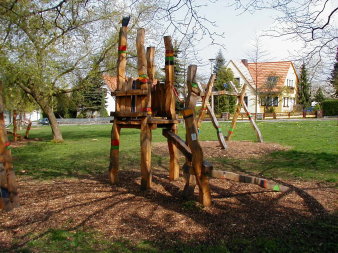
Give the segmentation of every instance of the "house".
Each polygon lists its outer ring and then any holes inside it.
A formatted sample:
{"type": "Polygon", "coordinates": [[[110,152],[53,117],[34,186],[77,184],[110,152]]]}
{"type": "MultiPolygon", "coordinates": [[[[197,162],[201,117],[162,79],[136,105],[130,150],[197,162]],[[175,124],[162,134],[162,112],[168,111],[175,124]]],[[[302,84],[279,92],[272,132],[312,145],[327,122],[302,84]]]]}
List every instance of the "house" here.
{"type": "Polygon", "coordinates": [[[234,78],[237,84],[241,87],[245,84],[247,84],[244,100],[248,107],[250,113],[255,113],[257,105],[257,113],[261,113],[265,112],[267,108],[271,109],[272,107],[274,112],[290,112],[294,110],[296,104],[298,77],[294,66],[291,61],[249,63],[245,58],[241,60],[230,60],[226,65],[226,67],[231,69],[234,74],[234,78]]]}
{"type": "Polygon", "coordinates": [[[105,88],[107,90],[106,95],[106,109],[108,113],[109,116],[110,114],[110,112],[115,112],[115,107],[116,105],[115,100],[115,96],[112,96],[111,93],[115,91],[117,88],[117,77],[114,77],[104,73],[103,78],[105,85],[102,87],[105,88]]]}
{"type": "MultiPolygon", "coordinates": [[[[21,118],[25,120],[29,120],[33,122],[38,121],[43,117],[42,114],[41,110],[35,110],[31,112],[25,112],[17,115],[17,119],[19,120],[21,118]]],[[[4,111],[4,116],[5,126],[10,126],[8,125],[12,124],[13,118],[12,120],[13,115],[12,112],[8,111],[4,111]]]]}

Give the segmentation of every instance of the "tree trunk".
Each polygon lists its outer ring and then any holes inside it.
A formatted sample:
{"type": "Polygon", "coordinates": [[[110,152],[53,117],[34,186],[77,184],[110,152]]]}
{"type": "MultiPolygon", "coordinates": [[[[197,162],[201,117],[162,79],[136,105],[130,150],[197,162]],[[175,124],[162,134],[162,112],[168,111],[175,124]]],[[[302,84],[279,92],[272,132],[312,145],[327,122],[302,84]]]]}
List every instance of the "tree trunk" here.
{"type": "Polygon", "coordinates": [[[56,142],[62,142],[64,141],[62,135],[62,134],[57,121],[54,113],[51,106],[49,105],[47,101],[40,100],[39,97],[35,96],[33,96],[34,98],[40,106],[40,107],[47,116],[48,117],[51,128],[53,135],[53,141],[56,142]]]}

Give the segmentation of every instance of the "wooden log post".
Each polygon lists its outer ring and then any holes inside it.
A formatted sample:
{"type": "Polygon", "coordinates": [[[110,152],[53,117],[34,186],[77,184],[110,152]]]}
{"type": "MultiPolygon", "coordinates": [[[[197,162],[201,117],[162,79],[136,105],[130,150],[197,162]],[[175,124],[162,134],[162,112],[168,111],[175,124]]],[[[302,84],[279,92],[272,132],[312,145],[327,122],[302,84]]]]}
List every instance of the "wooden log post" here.
{"type": "Polygon", "coordinates": [[[18,195],[17,184],[15,174],[13,168],[11,151],[10,147],[10,143],[8,140],[5,127],[4,115],[3,92],[3,86],[0,80],[0,156],[1,154],[4,170],[5,183],[4,187],[1,183],[1,187],[3,191],[7,191],[9,195],[9,198],[0,198],[1,205],[4,210],[9,210],[19,205],[19,199],[18,195]]]}
{"type": "MultiPolygon", "coordinates": [[[[247,114],[248,117],[250,122],[254,129],[257,137],[258,141],[262,143],[263,142],[263,138],[261,133],[257,125],[249,111],[249,110],[247,106],[244,101],[244,97],[242,97],[242,102],[241,100],[244,109],[247,114]]],[[[230,83],[230,84],[237,94],[238,93],[239,93],[235,85],[231,82],[230,83]]]]}
{"type": "MultiPolygon", "coordinates": [[[[203,167],[203,152],[198,140],[198,133],[196,123],[194,116],[194,110],[196,105],[197,99],[200,93],[196,81],[196,77],[197,65],[190,65],[188,68],[187,79],[188,95],[186,103],[186,108],[182,112],[185,121],[186,129],[186,140],[191,150],[192,154],[192,166],[196,177],[196,181],[199,187],[199,199],[201,203],[205,206],[209,206],[212,204],[211,200],[211,196],[209,184],[208,179],[203,167]]],[[[193,182],[186,182],[187,185],[193,182]]]]}
{"type": "Polygon", "coordinates": [[[166,78],[165,85],[165,110],[168,119],[176,119],[175,104],[176,102],[173,90],[174,88],[175,75],[174,68],[174,51],[172,41],[170,36],[165,36],[164,38],[165,50],[166,50],[165,57],[165,74],[166,78]]]}
{"type": "Polygon", "coordinates": [[[242,105],[242,101],[244,101],[244,95],[246,90],[247,84],[244,84],[241,91],[238,96],[236,110],[233,116],[233,117],[230,129],[229,129],[227,138],[228,142],[231,138],[233,134],[234,130],[236,127],[237,119],[240,113],[240,112],[242,105]]]}
{"type": "Polygon", "coordinates": [[[116,122],[118,121],[115,117],[111,133],[111,146],[110,157],[109,174],[109,178],[112,184],[117,184],[119,180],[118,178],[119,160],[120,137],[120,132],[121,128],[119,124],[116,122]]]}
{"type": "MultiPolygon", "coordinates": [[[[175,109],[176,105],[176,102],[174,94],[174,85],[175,77],[174,66],[175,62],[174,57],[174,51],[171,38],[170,36],[164,36],[165,51],[165,72],[166,78],[165,85],[164,110],[168,119],[176,119],[176,113],[175,109]]],[[[176,146],[172,141],[168,139],[168,147],[170,155],[170,161],[169,176],[170,180],[174,180],[178,179],[179,175],[178,151],[176,146]]],[[[178,132],[176,124],[171,125],[171,131],[176,134],[178,132]]]]}
{"type": "MultiPolygon", "coordinates": [[[[126,88],[126,73],[127,53],[126,55],[127,49],[127,35],[128,29],[129,17],[124,17],[122,21],[122,26],[120,29],[119,35],[118,50],[117,72],[117,89],[120,90],[125,90],[126,88]]],[[[116,111],[125,111],[125,104],[126,102],[124,97],[116,97],[116,111]]]]}
{"type": "MultiPolygon", "coordinates": [[[[148,123],[148,117],[143,117],[141,120],[141,132],[140,136],[141,156],[141,189],[145,190],[151,188],[152,181],[151,164],[151,145],[152,137],[150,125],[148,123]]],[[[142,28],[137,31],[136,43],[138,62],[138,71],[140,87],[142,89],[149,91],[149,78],[147,73],[153,73],[152,65],[148,70],[147,65],[147,59],[144,47],[144,42],[145,30],[142,28]]],[[[151,98],[145,97],[143,96],[140,101],[139,105],[142,112],[146,112],[150,117],[151,113],[151,98]]],[[[148,59],[151,64],[153,61],[153,56],[151,59],[151,52],[149,52],[149,57],[148,59]]]]}

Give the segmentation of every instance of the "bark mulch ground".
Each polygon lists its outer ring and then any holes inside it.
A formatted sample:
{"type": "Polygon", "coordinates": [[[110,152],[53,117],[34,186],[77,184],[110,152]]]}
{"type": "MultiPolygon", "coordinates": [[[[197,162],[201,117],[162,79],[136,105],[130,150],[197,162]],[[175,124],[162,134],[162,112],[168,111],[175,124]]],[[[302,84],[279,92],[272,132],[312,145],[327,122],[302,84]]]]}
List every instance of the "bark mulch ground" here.
{"type": "MultiPolygon", "coordinates": [[[[154,170],[153,183],[153,189],[145,192],[140,190],[140,175],[139,168],[131,168],[127,171],[120,171],[120,186],[111,186],[105,175],[72,179],[56,179],[52,181],[41,181],[33,180],[26,176],[18,177],[19,183],[21,206],[9,212],[0,213],[0,249],[11,248],[13,244],[23,245],[30,240],[40,238],[48,229],[87,230],[96,230],[112,240],[122,238],[133,241],[148,240],[156,242],[164,242],[169,245],[176,241],[187,242],[191,241],[206,242],[215,242],[243,237],[252,238],[261,234],[276,236],[284,234],[304,218],[313,218],[327,215],[337,210],[338,191],[332,184],[315,182],[293,181],[284,182],[293,189],[286,193],[273,192],[256,186],[215,179],[210,180],[213,200],[213,206],[209,208],[203,208],[191,201],[182,200],[181,192],[185,183],[182,178],[174,182],[169,181],[167,171],[159,169],[154,170]]],[[[250,144],[241,142],[238,147],[249,152],[246,156],[241,152],[242,157],[258,156],[276,150],[285,148],[275,144],[265,147],[269,144],[251,144],[266,151],[257,150],[253,147],[247,148],[250,144]]],[[[217,155],[216,149],[217,144],[207,142],[203,143],[206,157],[217,155]]],[[[236,147],[236,142],[230,142],[228,151],[219,151],[218,155],[223,154],[230,156],[232,148],[236,147]]],[[[166,153],[160,148],[166,144],[155,144],[154,151],[157,155],[166,153]]],[[[196,200],[199,189],[195,188],[196,200]]]]}

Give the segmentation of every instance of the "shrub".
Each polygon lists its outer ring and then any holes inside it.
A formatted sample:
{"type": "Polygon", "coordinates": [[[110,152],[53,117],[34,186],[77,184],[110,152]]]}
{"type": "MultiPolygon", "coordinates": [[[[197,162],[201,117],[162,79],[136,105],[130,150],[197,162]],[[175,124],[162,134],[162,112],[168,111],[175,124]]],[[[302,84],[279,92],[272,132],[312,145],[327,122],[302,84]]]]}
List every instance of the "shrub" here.
{"type": "Polygon", "coordinates": [[[322,107],[324,116],[334,116],[338,115],[338,99],[333,99],[329,100],[326,100],[322,102],[322,107]]]}

